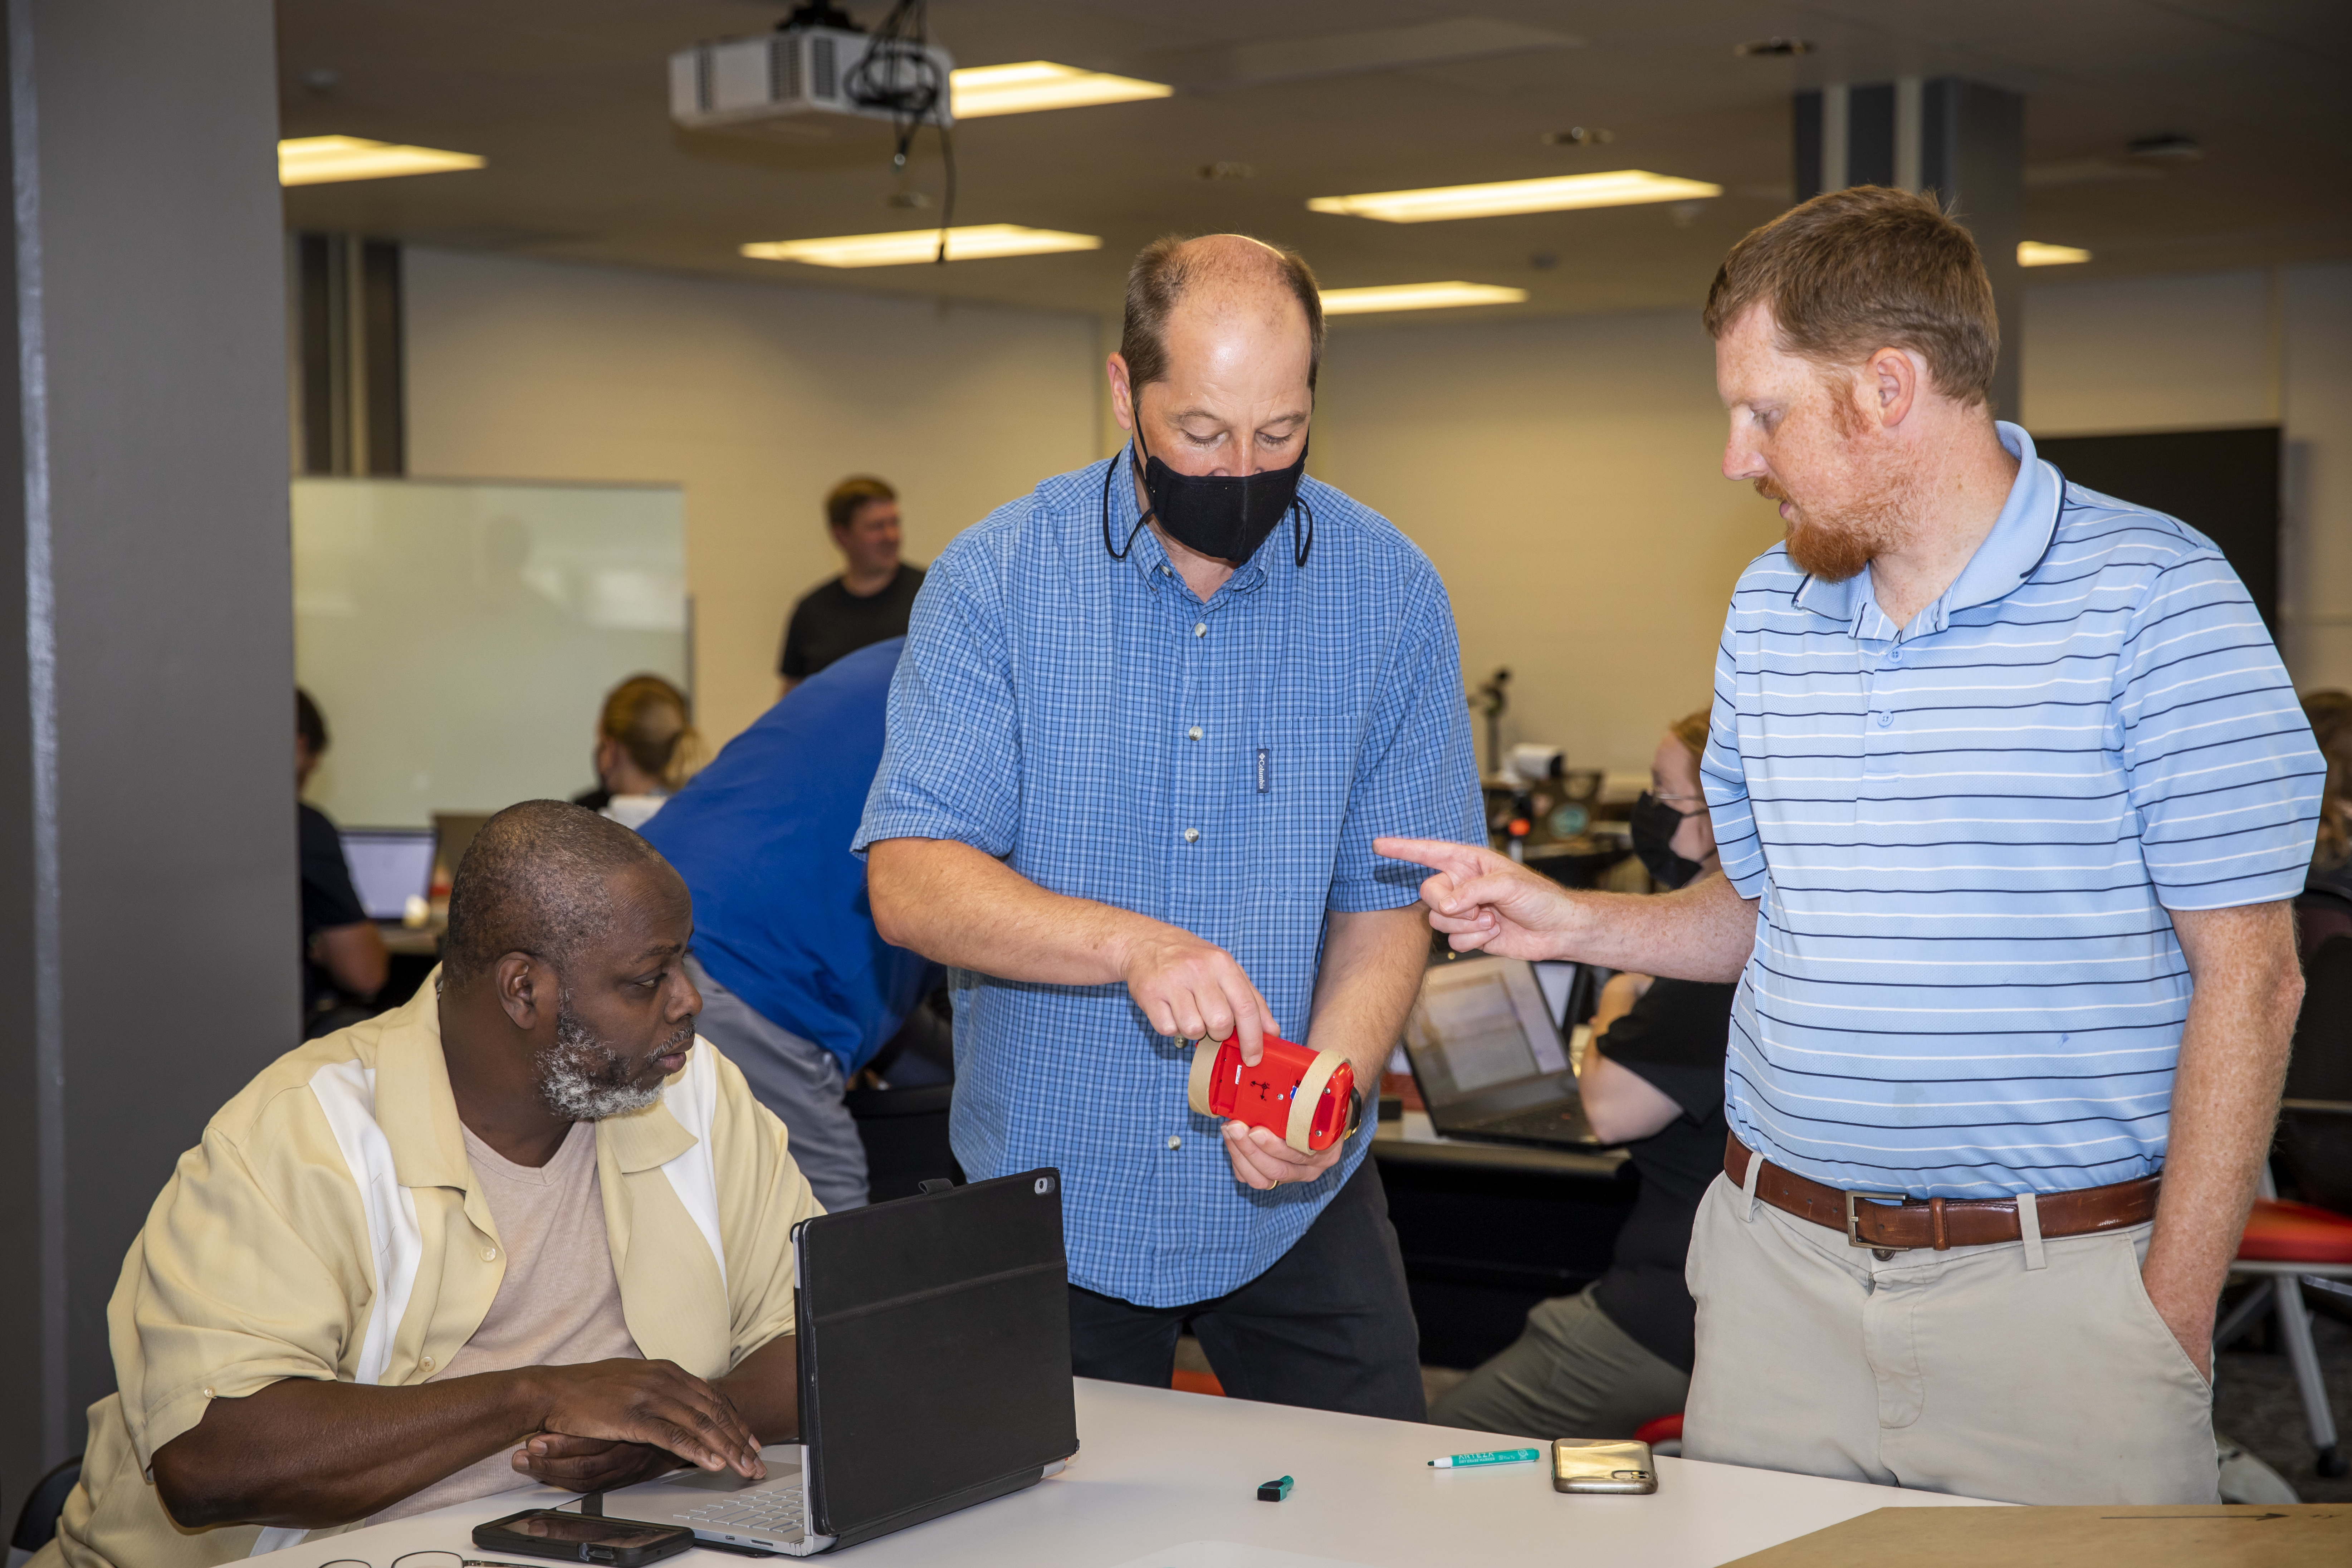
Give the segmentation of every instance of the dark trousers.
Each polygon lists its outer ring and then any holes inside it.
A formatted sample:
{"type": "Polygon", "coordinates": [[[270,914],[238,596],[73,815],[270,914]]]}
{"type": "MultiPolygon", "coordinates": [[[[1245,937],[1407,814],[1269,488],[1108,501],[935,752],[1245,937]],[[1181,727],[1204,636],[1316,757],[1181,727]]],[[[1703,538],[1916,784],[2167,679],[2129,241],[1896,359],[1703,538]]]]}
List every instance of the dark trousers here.
{"type": "Polygon", "coordinates": [[[1228,1396],[1418,1422],[1427,1415],[1418,1359],[1418,1340],[1398,1243],[1374,1160],[1368,1156],[1297,1244],[1265,1272],[1224,1296],[1199,1303],[1159,1308],[1142,1307],[1072,1286],[1069,1294],[1074,1370],[1077,1375],[1158,1387],[1170,1385],[1179,1335],[1189,1330],[1196,1335],[1228,1396]]]}

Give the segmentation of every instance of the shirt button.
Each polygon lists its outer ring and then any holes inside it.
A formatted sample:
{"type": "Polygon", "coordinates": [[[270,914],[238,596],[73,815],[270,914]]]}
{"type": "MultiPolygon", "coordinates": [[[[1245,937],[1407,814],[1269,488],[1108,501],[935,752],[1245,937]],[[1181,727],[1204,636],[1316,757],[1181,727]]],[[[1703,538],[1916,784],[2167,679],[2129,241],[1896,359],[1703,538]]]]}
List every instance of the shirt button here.
{"type": "Polygon", "coordinates": [[[1183,834],[1184,840],[1189,843],[1197,841],[1200,837],[1200,831],[1196,828],[1186,828],[1183,834]]]}
{"type": "Polygon", "coordinates": [[[1171,1151],[1175,1151],[1181,1149],[1181,1140],[1180,1136],[1171,1134],[1166,1141],[1166,1146],[1171,1151]]]}
{"type": "Polygon", "coordinates": [[[1902,648],[1898,646],[1890,650],[1888,657],[1890,662],[1900,662],[1903,656],[1902,648]]]}
{"type": "Polygon", "coordinates": [[[1197,742],[1202,738],[1203,732],[1202,727],[1196,725],[1190,728],[1188,731],[1188,739],[1197,742]]]}
{"type": "Polygon", "coordinates": [[[214,1388],[210,1386],[205,1386],[201,1391],[204,1396],[209,1399],[216,1397],[214,1388]]]}
{"type": "Polygon", "coordinates": [[[1205,622],[1196,623],[1194,632],[1195,637],[1204,637],[1207,630],[1205,622]]]}
{"type": "Polygon", "coordinates": [[[487,1247],[482,1250],[481,1256],[485,1261],[495,1261],[498,1256],[498,1251],[496,1247],[487,1247]]]}
{"type": "Polygon", "coordinates": [[[430,1355],[425,1355],[421,1359],[420,1365],[422,1370],[427,1373],[432,1372],[436,1366],[436,1359],[430,1355]]]}
{"type": "Polygon", "coordinates": [[[1882,728],[1889,727],[1892,722],[1892,716],[1891,711],[1882,710],[1876,716],[1876,724],[1882,728]]]}

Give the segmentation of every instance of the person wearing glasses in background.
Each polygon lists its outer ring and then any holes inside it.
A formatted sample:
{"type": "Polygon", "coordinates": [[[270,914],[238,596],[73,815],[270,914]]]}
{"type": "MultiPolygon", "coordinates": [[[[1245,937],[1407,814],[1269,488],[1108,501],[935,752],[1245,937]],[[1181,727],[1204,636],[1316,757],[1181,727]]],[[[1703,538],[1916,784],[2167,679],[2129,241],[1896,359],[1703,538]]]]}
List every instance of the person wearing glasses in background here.
{"type": "MultiPolygon", "coordinates": [[[[1616,1238],[1610,1269],[1580,1294],[1545,1300],[1530,1310],[1521,1337],[1442,1396],[1430,1411],[1433,1423],[1502,1434],[1626,1437],[1646,1421],[1683,1410],[1693,1364],[1695,1309],[1683,1275],[1697,1204],[1722,1163],[1724,1064],[1736,985],[1619,973],[1604,985],[1578,1074],[1580,1098],[1596,1134],[1624,1145],[1640,1178],[1640,1195],[1616,1238]]],[[[1709,716],[1703,708],[1671,725],[1654,753],[1651,787],[1633,815],[1633,845],[1659,889],[1673,890],[1720,871],[1699,772],[1709,716]]]]}

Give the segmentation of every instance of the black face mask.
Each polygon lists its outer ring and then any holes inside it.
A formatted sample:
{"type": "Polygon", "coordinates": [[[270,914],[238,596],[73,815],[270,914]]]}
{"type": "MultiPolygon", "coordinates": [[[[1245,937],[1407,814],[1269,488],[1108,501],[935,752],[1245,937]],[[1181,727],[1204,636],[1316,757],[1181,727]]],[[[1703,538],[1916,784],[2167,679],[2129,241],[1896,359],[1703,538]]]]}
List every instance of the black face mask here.
{"type": "MultiPolygon", "coordinates": [[[[1136,523],[1136,531],[1155,517],[1167,535],[1198,553],[1238,565],[1249,561],[1287,514],[1304,513],[1304,529],[1294,516],[1295,563],[1303,568],[1312,547],[1312,512],[1297,496],[1307,456],[1305,442],[1298,459],[1286,468],[1244,477],[1193,476],[1178,473],[1147,451],[1139,429],[1134,446],[1148,459],[1141,470],[1142,486],[1151,506],[1136,523]]],[[[1125,559],[1127,549],[1109,549],[1108,484],[1118,467],[1114,464],[1105,477],[1105,546],[1116,559],[1125,559]]]]}
{"type": "Polygon", "coordinates": [[[1670,889],[1682,888],[1695,879],[1702,869],[1702,864],[1675,854],[1670,844],[1686,816],[1645,791],[1638,798],[1630,814],[1633,847],[1654,881],[1670,889]]]}

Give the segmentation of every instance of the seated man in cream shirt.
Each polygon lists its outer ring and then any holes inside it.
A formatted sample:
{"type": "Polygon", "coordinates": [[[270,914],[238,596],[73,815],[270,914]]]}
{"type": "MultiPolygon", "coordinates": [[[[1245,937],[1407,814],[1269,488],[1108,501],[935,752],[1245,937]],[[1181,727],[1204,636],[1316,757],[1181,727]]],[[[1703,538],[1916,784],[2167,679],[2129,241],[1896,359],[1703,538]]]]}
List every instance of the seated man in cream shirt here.
{"type": "Polygon", "coordinates": [[[820,1209],[786,1150],[785,1129],[692,1026],[701,1001],[683,968],[692,914],[684,883],[638,836],[581,807],[540,800],[499,813],[477,836],[456,879],[443,967],[409,1005],[281,1057],[225,1107],[181,1162],[129,1253],[108,1315],[120,1392],[92,1406],[86,1467],[40,1564],[157,1568],[220,1563],[328,1531],[545,1482],[580,1491],[628,1485],[681,1464],[761,1476],[760,1445],[797,1436],[791,1226],[820,1209]]]}

